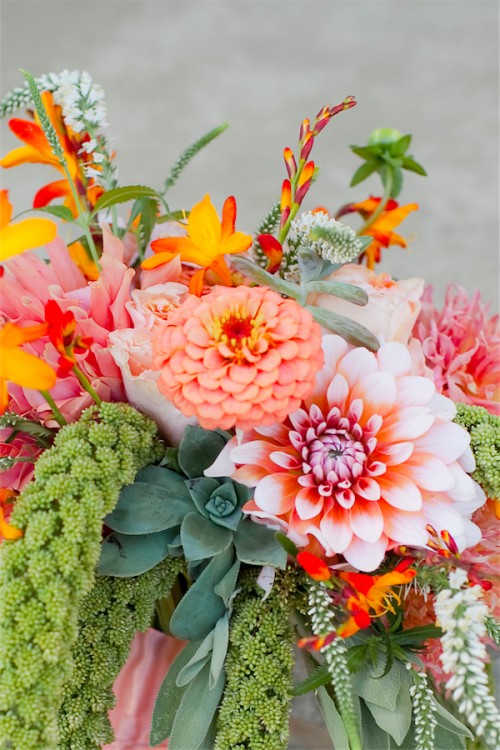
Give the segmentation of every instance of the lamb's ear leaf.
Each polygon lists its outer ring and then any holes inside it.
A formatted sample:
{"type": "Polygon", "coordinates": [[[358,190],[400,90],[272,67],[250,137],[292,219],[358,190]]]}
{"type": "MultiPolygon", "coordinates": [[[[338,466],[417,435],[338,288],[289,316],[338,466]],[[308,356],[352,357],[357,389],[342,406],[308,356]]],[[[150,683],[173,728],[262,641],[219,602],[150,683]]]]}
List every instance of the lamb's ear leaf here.
{"type": "Polygon", "coordinates": [[[209,687],[210,673],[210,665],[208,662],[189,684],[183,694],[178,708],[175,715],[169,740],[169,750],[198,750],[204,741],[210,727],[221,698],[225,681],[225,674],[222,670],[213,689],[209,687]]]}

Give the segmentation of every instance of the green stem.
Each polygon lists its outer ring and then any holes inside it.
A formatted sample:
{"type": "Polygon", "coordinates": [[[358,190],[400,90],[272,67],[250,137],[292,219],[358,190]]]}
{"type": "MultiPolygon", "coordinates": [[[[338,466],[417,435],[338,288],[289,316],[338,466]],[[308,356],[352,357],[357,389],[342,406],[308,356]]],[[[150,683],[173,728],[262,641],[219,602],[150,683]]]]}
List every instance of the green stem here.
{"type": "Polygon", "coordinates": [[[379,204],[373,213],[368,218],[356,234],[362,235],[369,227],[373,225],[385,208],[389,200],[393,185],[393,181],[392,172],[388,169],[386,181],[384,187],[384,192],[379,204]]]}
{"type": "Polygon", "coordinates": [[[73,371],[83,388],[90,394],[97,405],[100,406],[102,402],[96,391],[94,389],[85,375],[76,364],[73,367],[73,371]]]}
{"type": "Polygon", "coordinates": [[[79,195],[64,158],[65,157],[60,158],[60,163],[63,169],[79,214],[80,224],[84,233],[92,258],[99,271],[101,270],[98,253],[90,230],[88,220],[79,195]]]}
{"type": "Polygon", "coordinates": [[[47,402],[50,407],[52,411],[53,417],[55,420],[61,427],[67,425],[67,421],[66,420],[57,406],[49,391],[41,390],[40,392],[47,402]]]}

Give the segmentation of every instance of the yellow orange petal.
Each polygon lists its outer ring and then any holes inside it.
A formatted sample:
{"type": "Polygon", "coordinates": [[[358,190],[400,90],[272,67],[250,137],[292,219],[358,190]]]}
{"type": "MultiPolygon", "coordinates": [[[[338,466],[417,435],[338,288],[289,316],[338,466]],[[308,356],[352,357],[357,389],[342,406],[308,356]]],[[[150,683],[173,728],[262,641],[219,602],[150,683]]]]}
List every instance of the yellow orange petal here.
{"type": "Polygon", "coordinates": [[[80,242],[74,242],[68,247],[69,255],[88,280],[94,281],[99,278],[99,271],[95,263],[90,258],[82,243],[80,242]]]}
{"type": "Polygon", "coordinates": [[[208,194],[201,201],[192,208],[188,220],[188,235],[192,242],[203,254],[204,258],[204,262],[194,261],[202,265],[208,266],[220,252],[220,247],[222,234],[221,223],[219,219],[215,208],[208,194]]]}
{"type": "Polygon", "coordinates": [[[404,220],[411,211],[418,210],[418,204],[408,204],[383,213],[375,222],[374,227],[375,225],[378,231],[385,232],[392,230],[404,220]]]}
{"type": "Polygon", "coordinates": [[[174,256],[169,252],[160,252],[146,259],[141,263],[141,268],[146,270],[150,270],[156,268],[162,264],[170,262],[174,256]]]}
{"type": "Polygon", "coordinates": [[[0,166],[7,168],[14,167],[26,163],[56,163],[54,158],[50,159],[50,160],[41,155],[39,151],[30,146],[22,146],[11,151],[0,160],[0,166]]]}
{"type": "Polygon", "coordinates": [[[224,203],[222,212],[221,233],[223,243],[229,236],[235,232],[236,210],[236,202],[234,196],[229,196],[224,203]]]}
{"type": "Polygon", "coordinates": [[[39,390],[46,390],[50,389],[55,385],[56,379],[56,373],[47,363],[35,356],[23,351],[18,348],[9,348],[2,351],[2,360],[0,364],[0,376],[4,379],[12,382],[24,387],[39,390]]]}
{"type": "Polygon", "coordinates": [[[162,254],[166,253],[170,253],[170,259],[176,255],[180,255],[182,261],[196,263],[199,265],[205,265],[203,252],[187,237],[167,237],[153,241],[151,246],[155,253],[161,252],[162,254]]]}
{"type": "Polygon", "coordinates": [[[0,229],[8,225],[11,220],[12,216],[12,205],[8,198],[8,190],[0,190],[0,229]]]}
{"type": "Polygon", "coordinates": [[[225,261],[223,255],[217,257],[211,265],[210,268],[213,271],[219,276],[224,285],[228,286],[232,285],[231,273],[225,261]]]}
{"type": "Polygon", "coordinates": [[[57,227],[55,223],[48,219],[43,219],[31,218],[3,227],[0,231],[0,261],[34,248],[40,247],[52,241],[57,236],[57,227]]]}
{"type": "Polygon", "coordinates": [[[230,236],[221,244],[220,253],[225,254],[233,254],[242,252],[248,249],[252,245],[253,239],[250,235],[245,234],[241,232],[235,232],[230,236]]]}
{"type": "Polygon", "coordinates": [[[191,294],[201,297],[203,289],[203,285],[204,277],[206,269],[202,268],[194,274],[191,278],[189,286],[189,290],[191,294]]]}

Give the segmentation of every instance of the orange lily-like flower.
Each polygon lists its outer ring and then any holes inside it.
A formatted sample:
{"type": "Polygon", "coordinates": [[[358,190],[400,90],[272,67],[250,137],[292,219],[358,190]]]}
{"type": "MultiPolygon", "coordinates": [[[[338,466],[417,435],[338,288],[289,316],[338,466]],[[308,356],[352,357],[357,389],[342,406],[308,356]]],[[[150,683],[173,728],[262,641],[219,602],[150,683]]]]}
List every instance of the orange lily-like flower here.
{"type": "Polygon", "coordinates": [[[361,573],[350,573],[340,572],[339,577],[347,582],[349,595],[346,606],[351,615],[347,621],[337,630],[338,635],[345,638],[349,637],[360,629],[369,627],[372,617],[379,617],[388,612],[395,613],[393,600],[400,605],[400,597],[391,587],[407,583],[413,579],[416,574],[415,570],[409,569],[410,561],[403,561],[391,572],[386,574],[373,576],[361,573]]]}
{"type": "Polygon", "coordinates": [[[331,572],[326,563],[320,558],[313,554],[306,551],[298,553],[296,560],[299,564],[308,574],[312,579],[319,581],[325,581],[331,579],[331,572]]]}
{"type": "MultiPolygon", "coordinates": [[[[373,241],[364,252],[368,268],[373,269],[376,263],[381,261],[381,249],[393,245],[397,245],[403,248],[407,246],[406,240],[400,235],[393,231],[410,213],[420,207],[415,203],[400,206],[395,200],[390,199],[381,213],[375,220],[361,235],[373,237],[373,241]]],[[[365,220],[371,216],[379,206],[381,198],[370,196],[368,200],[352,204],[344,212],[358,211],[365,220]]]]}
{"type": "Polygon", "coordinates": [[[192,208],[187,221],[187,236],[162,238],[150,243],[155,255],[142,262],[142,269],[151,269],[170,261],[179,254],[181,262],[196,264],[202,268],[193,275],[190,284],[190,292],[201,297],[204,275],[209,269],[216,274],[224,285],[231,286],[231,274],[223,255],[240,253],[248,249],[252,243],[252,236],[235,231],[236,209],[236,202],[234,197],[227,198],[222,209],[222,221],[220,221],[208,194],[192,208]]]}
{"type": "Polygon", "coordinates": [[[14,505],[12,501],[16,496],[15,492],[9,489],[4,488],[0,488],[0,543],[4,540],[17,540],[23,536],[23,532],[19,529],[9,523],[9,518],[12,512],[14,505]]]}
{"type": "MultiPolygon", "coordinates": [[[[103,190],[84,175],[78,157],[83,144],[89,138],[87,134],[77,134],[65,125],[60,107],[54,104],[51,92],[43,92],[41,96],[49,118],[58,136],[69,172],[79,194],[87,199],[92,207],[103,190]]],[[[35,112],[35,121],[14,118],[9,121],[9,126],[14,135],[25,144],[12,150],[0,160],[0,167],[9,168],[28,163],[37,163],[46,164],[54,167],[64,174],[63,168],[54,154],[40,124],[37,114],[35,112]]],[[[64,198],[63,204],[71,210],[75,217],[78,213],[70,186],[66,177],[43,186],[36,194],[33,203],[33,208],[41,208],[58,198],[64,198]]],[[[91,155],[83,155],[82,159],[91,161],[91,155]]]]}
{"type": "Polygon", "coordinates": [[[82,354],[89,348],[92,342],[91,338],[87,336],[82,336],[76,333],[76,321],[73,313],[70,311],[63,312],[56,301],[50,300],[46,303],[45,310],[45,319],[48,325],[47,333],[51,342],[59,353],[59,359],[57,375],[63,377],[71,371],[76,363],[76,354],[82,354]]]}
{"type": "Polygon", "coordinates": [[[0,190],[0,262],[10,257],[44,245],[53,240],[57,234],[57,226],[53,221],[43,218],[27,218],[11,224],[12,212],[12,206],[8,199],[8,190],[0,190]]]}
{"type": "Polygon", "coordinates": [[[50,365],[37,357],[24,351],[20,348],[22,344],[33,341],[46,335],[48,331],[47,323],[26,327],[21,327],[11,322],[7,322],[0,330],[0,414],[4,412],[8,404],[7,381],[15,383],[23,387],[38,390],[50,390],[56,383],[56,374],[50,365]]]}

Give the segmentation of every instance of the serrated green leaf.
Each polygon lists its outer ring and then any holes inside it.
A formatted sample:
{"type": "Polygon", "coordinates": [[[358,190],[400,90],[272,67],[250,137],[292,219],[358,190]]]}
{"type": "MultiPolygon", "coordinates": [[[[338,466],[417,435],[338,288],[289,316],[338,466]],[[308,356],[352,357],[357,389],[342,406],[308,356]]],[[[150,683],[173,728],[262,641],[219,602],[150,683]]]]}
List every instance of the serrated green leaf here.
{"type": "Polygon", "coordinates": [[[172,634],[179,638],[187,640],[198,640],[205,638],[225,612],[226,608],[222,598],[214,592],[214,588],[226,575],[234,563],[234,549],[230,547],[223,552],[213,557],[207,566],[179,603],[171,619],[170,626],[172,634]]]}
{"type": "Polygon", "coordinates": [[[427,173],[423,166],[416,162],[413,158],[409,156],[405,156],[402,160],[402,168],[414,172],[422,176],[427,176],[427,173]]]}
{"type": "Polygon", "coordinates": [[[193,144],[186,148],[172,168],[170,175],[165,182],[163,193],[164,194],[175,184],[181,174],[196,154],[229,127],[229,123],[223,123],[202,136],[193,144]]]}
{"type": "Polygon", "coordinates": [[[396,141],[393,142],[388,145],[389,152],[392,157],[402,157],[406,152],[410,145],[412,138],[412,134],[408,134],[403,136],[396,141]]]}
{"type": "Polygon", "coordinates": [[[169,668],[157,695],[155,702],[149,738],[151,747],[155,747],[166,739],[171,733],[172,725],[180,703],[184,690],[177,687],[176,682],[179,673],[197,651],[200,644],[197,640],[197,642],[188,643],[178,655],[172,664],[169,668]]]}
{"type": "Polygon", "coordinates": [[[370,159],[360,166],[356,171],[351,179],[350,186],[353,187],[360,183],[366,179],[378,169],[379,165],[379,161],[374,159],[370,159]]]}
{"type": "Polygon", "coordinates": [[[104,193],[97,201],[92,213],[92,217],[102,210],[121,203],[140,198],[149,197],[159,200],[161,199],[156,190],[147,186],[137,185],[130,185],[112,189],[104,193]]]}
{"type": "MultiPolygon", "coordinates": [[[[336,296],[359,306],[365,306],[368,302],[368,295],[365,290],[351,284],[341,282],[327,281],[313,281],[307,283],[306,288],[308,292],[314,292],[330,294],[336,296]]],[[[371,244],[372,238],[367,238],[371,244]]]]}
{"type": "Polygon", "coordinates": [[[74,218],[72,212],[68,207],[60,205],[54,206],[48,206],[36,208],[36,211],[47,213],[63,220],[67,222],[74,222],[74,218]]]}
{"type": "Polygon", "coordinates": [[[180,525],[186,515],[192,511],[192,504],[187,496],[182,497],[159,485],[138,481],[133,484],[126,486],[121,491],[118,503],[113,511],[104,520],[104,524],[110,528],[123,534],[134,535],[151,534],[175,527],[180,525]]]}
{"type": "Polygon", "coordinates": [[[232,543],[233,533],[228,529],[224,527],[215,525],[208,519],[196,512],[188,514],[184,519],[181,526],[181,539],[184,555],[187,560],[200,560],[212,557],[217,554],[223,551],[232,543]]]}
{"type": "Polygon", "coordinates": [[[151,569],[168,556],[169,552],[169,544],[173,537],[173,533],[169,530],[142,536],[134,536],[126,535],[115,532],[106,538],[101,545],[101,553],[98,565],[98,574],[116,577],[131,577],[139,575],[151,569]]]}
{"type": "Polygon", "coordinates": [[[237,555],[241,562],[253,565],[269,565],[283,569],[285,569],[287,556],[286,551],[277,540],[275,536],[275,531],[264,526],[247,519],[240,524],[234,535],[234,541],[237,555]]]}
{"type": "Polygon", "coordinates": [[[324,665],[319,666],[292,690],[292,695],[295,696],[303,695],[313,690],[316,690],[320,687],[331,681],[331,676],[328,670],[328,668],[324,665]]]}
{"type": "Polygon", "coordinates": [[[225,680],[225,675],[222,671],[213,690],[209,689],[210,665],[206,664],[196,677],[191,681],[183,694],[173,722],[169,743],[169,750],[197,750],[206,737],[221,698],[225,680]]]}
{"type": "Polygon", "coordinates": [[[391,639],[402,646],[407,646],[424,642],[431,638],[439,638],[443,633],[442,629],[434,625],[427,625],[425,626],[420,626],[402,631],[391,636],[391,639]]]}
{"type": "Polygon", "coordinates": [[[379,347],[378,339],[367,329],[363,326],[351,320],[346,317],[321,308],[316,307],[306,304],[305,308],[310,311],[314,318],[318,323],[341,336],[347,341],[356,346],[364,346],[372,351],[376,351],[379,347]]]}
{"type": "Polygon", "coordinates": [[[349,742],[342,719],[336,707],[334,702],[323,686],[318,688],[317,696],[321,712],[328,732],[334,746],[335,750],[350,750],[349,742]]]}
{"type": "Polygon", "coordinates": [[[136,201],[135,208],[138,212],[137,215],[140,216],[137,233],[139,244],[139,253],[142,258],[151,236],[152,231],[155,225],[158,207],[157,200],[150,198],[141,198],[136,201]]]}
{"type": "Polygon", "coordinates": [[[200,427],[188,425],[185,431],[179,447],[177,459],[182,470],[187,477],[192,478],[202,477],[204,470],[210,466],[215,460],[226,444],[226,440],[218,432],[205,430],[200,427]]]}

